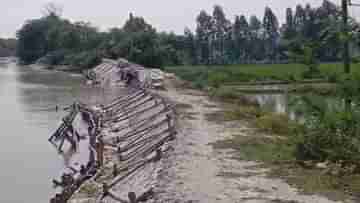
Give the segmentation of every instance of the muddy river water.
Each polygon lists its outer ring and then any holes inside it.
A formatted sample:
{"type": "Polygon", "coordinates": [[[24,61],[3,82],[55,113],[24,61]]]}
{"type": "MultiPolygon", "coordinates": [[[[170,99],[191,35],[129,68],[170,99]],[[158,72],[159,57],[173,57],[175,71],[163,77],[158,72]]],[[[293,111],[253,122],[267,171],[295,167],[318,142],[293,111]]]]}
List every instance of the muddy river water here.
{"type": "Polygon", "coordinates": [[[0,121],[1,131],[0,135],[1,139],[0,146],[0,187],[1,189],[0,202],[13,203],[32,202],[41,203],[45,203],[49,202],[49,198],[54,192],[51,181],[53,177],[58,177],[61,170],[65,167],[64,165],[71,157],[63,157],[58,155],[54,147],[47,141],[49,137],[56,129],[65,113],[64,111],[56,111],[56,106],[62,108],[67,106],[79,98],[86,102],[97,103],[101,99],[106,99],[106,96],[101,96],[106,90],[87,88],[82,85],[83,81],[82,76],[73,74],[44,70],[37,67],[19,66],[13,62],[8,63],[0,63],[0,110],[1,114],[0,121]]]}

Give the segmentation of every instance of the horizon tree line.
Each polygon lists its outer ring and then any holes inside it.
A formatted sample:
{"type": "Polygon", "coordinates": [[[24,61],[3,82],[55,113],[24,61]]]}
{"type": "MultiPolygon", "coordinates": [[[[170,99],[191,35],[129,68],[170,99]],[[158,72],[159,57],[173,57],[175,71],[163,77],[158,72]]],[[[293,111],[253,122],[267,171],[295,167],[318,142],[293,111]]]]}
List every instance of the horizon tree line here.
{"type": "MultiPolygon", "coordinates": [[[[31,63],[41,58],[47,57],[48,64],[64,64],[77,66],[82,69],[87,68],[99,62],[102,57],[113,58],[123,57],[146,66],[160,68],[164,66],[189,64],[194,65],[238,64],[245,63],[285,63],[295,61],[292,53],[301,53],[304,49],[304,45],[310,44],[314,49],[316,57],[321,61],[337,61],[341,58],[342,42],[338,30],[341,29],[341,13],[339,8],[328,0],[324,0],[320,7],[313,8],[309,3],[304,6],[298,4],[295,9],[286,8],[286,22],[281,26],[277,17],[270,7],[265,7],[264,18],[260,19],[254,15],[247,17],[243,15],[237,15],[233,21],[229,20],[221,6],[215,5],[211,15],[203,9],[196,18],[196,27],[195,32],[186,27],[183,35],[178,35],[173,33],[157,32],[155,28],[146,22],[144,18],[135,16],[130,13],[129,18],[123,27],[111,29],[107,32],[101,32],[89,23],[79,22],[73,23],[63,18],[57,13],[59,9],[55,7],[46,7],[47,14],[41,18],[27,21],[17,33],[17,54],[24,63],[31,63]]],[[[350,25],[353,32],[352,44],[356,51],[359,44],[358,39],[359,24],[352,18],[350,25]]]]}

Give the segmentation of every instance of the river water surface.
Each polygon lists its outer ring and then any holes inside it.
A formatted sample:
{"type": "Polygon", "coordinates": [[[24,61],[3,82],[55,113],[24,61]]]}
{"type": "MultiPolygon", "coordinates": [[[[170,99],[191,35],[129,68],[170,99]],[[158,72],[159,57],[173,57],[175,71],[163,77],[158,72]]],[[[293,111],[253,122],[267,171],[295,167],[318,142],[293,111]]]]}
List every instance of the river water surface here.
{"type": "Polygon", "coordinates": [[[87,88],[82,85],[83,79],[80,75],[44,70],[37,67],[19,66],[12,62],[8,63],[0,63],[0,110],[1,114],[0,121],[1,131],[0,135],[1,139],[0,144],[0,187],[1,189],[0,202],[9,203],[21,203],[25,202],[36,203],[48,203],[50,197],[54,192],[51,180],[55,177],[59,177],[60,170],[64,169],[64,158],[58,155],[56,150],[47,140],[60,124],[61,119],[65,114],[64,110],[56,112],[55,108],[57,104],[61,108],[71,105],[78,97],[87,102],[97,103],[99,99],[105,99],[98,96],[105,90],[97,90],[93,88],[87,88]]]}

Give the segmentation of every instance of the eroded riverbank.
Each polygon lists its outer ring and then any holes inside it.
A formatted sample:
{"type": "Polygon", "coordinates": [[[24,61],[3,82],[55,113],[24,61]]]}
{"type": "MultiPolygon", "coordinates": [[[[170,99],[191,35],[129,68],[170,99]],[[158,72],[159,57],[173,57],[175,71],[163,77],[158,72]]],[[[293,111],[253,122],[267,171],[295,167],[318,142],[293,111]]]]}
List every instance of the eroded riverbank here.
{"type": "MultiPolygon", "coordinates": [[[[152,198],[146,202],[175,202],[179,203],[198,202],[239,202],[250,203],[254,202],[265,203],[272,203],[276,202],[287,203],[330,203],[342,201],[332,201],[325,197],[317,195],[305,195],[278,177],[269,177],[270,168],[256,162],[242,160],[235,157],[236,152],[230,148],[220,148],[214,147],[215,143],[225,140],[230,140],[234,135],[246,137],[258,136],[258,130],[244,120],[236,121],[229,121],[218,119],[211,119],[211,116],[216,116],[219,111],[223,111],[222,104],[209,99],[207,95],[200,91],[186,88],[182,83],[174,77],[170,77],[165,80],[165,91],[153,91],[175,105],[177,112],[177,126],[178,133],[177,140],[172,143],[174,151],[169,148],[171,153],[163,157],[160,162],[150,164],[136,173],[113,190],[112,193],[125,200],[128,191],[135,191],[146,194],[147,189],[143,190],[140,188],[149,188],[153,193],[152,198]]],[[[105,149],[105,158],[107,163],[99,175],[99,179],[91,180],[82,186],[70,202],[101,202],[101,197],[105,193],[101,183],[116,180],[112,176],[114,164],[122,165],[117,148],[110,147],[105,149]]],[[[116,136],[116,130],[119,126],[130,125],[134,121],[122,124],[108,122],[104,127],[106,136],[116,136]]],[[[108,74],[112,77],[98,80],[102,84],[118,84],[117,74],[108,74]]],[[[104,202],[117,202],[112,198],[105,197],[104,202]]],[[[130,131],[137,131],[137,126],[130,126],[130,131]]],[[[134,101],[133,105],[141,104],[141,101],[134,101]]]]}

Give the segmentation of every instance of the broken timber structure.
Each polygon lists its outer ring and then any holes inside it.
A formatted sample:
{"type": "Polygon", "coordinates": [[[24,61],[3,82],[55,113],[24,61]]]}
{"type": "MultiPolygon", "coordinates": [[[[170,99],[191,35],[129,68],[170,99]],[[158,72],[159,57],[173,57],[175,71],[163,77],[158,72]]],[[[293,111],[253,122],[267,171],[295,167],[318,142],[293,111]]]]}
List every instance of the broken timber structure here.
{"type": "Polygon", "coordinates": [[[64,142],[68,141],[74,150],[81,140],[73,124],[75,117],[80,114],[89,127],[88,134],[90,154],[88,163],[81,165],[80,169],[73,169],[74,173],[70,175],[66,174],[62,177],[62,181],[54,181],[55,184],[62,186],[63,190],[53,198],[49,202],[59,203],[70,202],[85,199],[89,202],[99,202],[104,199],[108,202],[142,202],[152,197],[154,185],[152,183],[156,177],[156,169],[162,168],[159,164],[161,159],[171,148],[170,143],[174,140],[176,135],[173,108],[167,100],[149,89],[151,87],[158,87],[162,79],[161,73],[156,70],[155,79],[153,72],[138,65],[121,59],[117,61],[104,60],[102,64],[87,72],[86,76],[92,85],[112,85],[117,88],[119,84],[125,84],[126,93],[106,104],[99,104],[93,107],[80,103],[76,103],[71,106],[69,115],[64,118],[63,122],[54,134],[49,139],[61,153],[64,142]],[[87,194],[85,198],[81,191],[85,184],[89,184],[96,188],[92,194],[87,194]]]}

